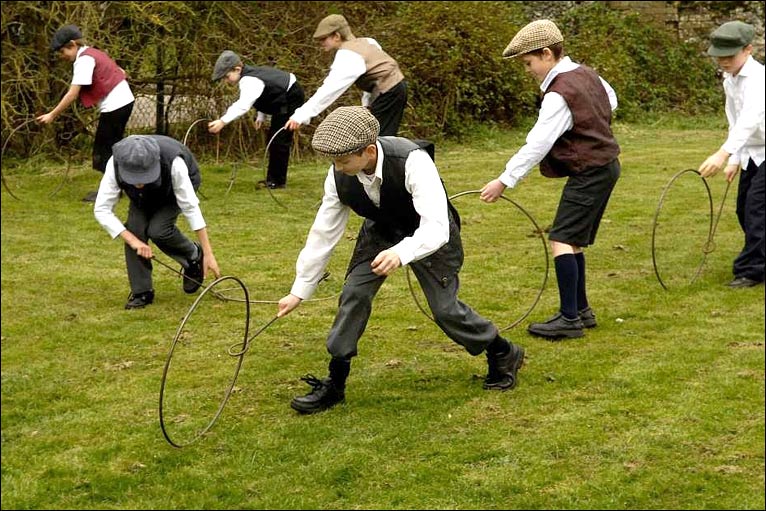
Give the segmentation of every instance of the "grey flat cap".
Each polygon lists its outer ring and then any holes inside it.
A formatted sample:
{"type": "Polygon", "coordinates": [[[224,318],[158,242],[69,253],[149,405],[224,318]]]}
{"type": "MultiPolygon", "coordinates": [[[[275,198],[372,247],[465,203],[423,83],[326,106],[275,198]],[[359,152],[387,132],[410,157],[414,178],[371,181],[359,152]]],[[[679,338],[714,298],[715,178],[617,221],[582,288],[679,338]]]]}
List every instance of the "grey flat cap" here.
{"type": "Polygon", "coordinates": [[[739,21],[732,21],[723,24],[710,35],[710,45],[707,51],[708,55],[716,57],[725,57],[734,56],[746,46],[752,42],[755,32],[754,27],[746,23],[739,21]]]}
{"type": "Polygon", "coordinates": [[[228,50],[224,50],[218,58],[215,64],[211,79],[215,82],[221,79],[233,68],[241,63],[240,57],[232,51],[228,50]]]}
{"type": "Polygon", "coordinates": [[[557,43],[563,42],[563,36],[557,26],[550,20],[545,19],[534,21],[528,24],[520,30],[504,50],[502,54],[504,58],[514,58],[536,50],[551,46],[557,43]]]}
{"type": "Polygon", "coordinates": [[[338,14],[334,14],[328,16],[321,20],[317,27],[313,36],[314,39],[322,39],[330,35],[335,32],[339,32],[343,37],[347,39],[350,32],[349,24],[344,16],[338,14]]]}
{"type": "Polygon", "coordinates": [[[380,123],[367,108],[359,106],[338,107],[324,119],[316,129],[312,139],[312,147],[318,153],[331,158],[343,156],[353,153],[376,142],[380,129],[380,123]]]}
{"type": "Polygon", "coordinates": [[[158,142],[150,136],[144,135],[132,135],[111,146],[116,169],[120,179],[131,185],[152,183],[160,177],[160,148],[158,142]]]}
{"type": "Polygon", "coordinates": [[[70,41],[83,38],[82,34],[79,28],[74,25],[64,25],[55,32],[50,45],[52,51],[56,51],[65,45],[70,41]]]}

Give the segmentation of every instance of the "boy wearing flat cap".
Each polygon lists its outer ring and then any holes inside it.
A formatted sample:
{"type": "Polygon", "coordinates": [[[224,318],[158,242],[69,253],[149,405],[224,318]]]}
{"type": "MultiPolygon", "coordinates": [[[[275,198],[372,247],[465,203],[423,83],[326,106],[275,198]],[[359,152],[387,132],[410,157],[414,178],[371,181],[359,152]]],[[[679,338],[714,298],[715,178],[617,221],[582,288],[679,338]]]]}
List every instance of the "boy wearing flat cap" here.
{"type": "Polygon", "coordinates": [[[353,83],[363,91],[362,106],[368,107],[379,122],[381,136],[396,136],[407,101],[407,84],[397,62],[384,51],[374,38],[356,38],[350,30],[347,20],[341,15],[335,14],[326,17],[319,24],[313,36],[325,52],[336,51],[335,56],[329,72],[322,85],[307,102],[295,112],[285,126],[291,130],[297,129],[322,112],[348,89],[353,83]]]}
{"type": "Polygon", "coordinates": [[[765,276],[765,208],[766,192],[764,170],[766,140],[764,134],[765,129],[764,100],[766,93],[764,78],[764,66],[752,57],[752,42],[755,31],[753,26],[739,21],[731,21],[723,24],[711,34],[708,54],[715,58],[720,68],[724,71],[725,111],[729,124],[728,136],[721,148],[706,159],[698,169],[703,177],[713,176],[723,168],[727,180],[731,183],[740,169],[736,211],[739,222],[745,236],[744,247],[733,263],[733,280],[727,285],[733,288],[752,287],[763,283],[765,276]]]}
{"type": "MultiPolygon", "coordinates": [[[[92,163],[93,168],[103,174],[108,160],[112,154],[112,146],[122,138],[133,108],[135,99],[126,79],[126,73],[105,52],[86,45],[80,30],[76,25],[65,25],[55,32],[51,42],[51,50],[57,53],[60,58],[73,63],[73,77],[68,91],[53,110],[36,118],[40,124],[50,124],[79,97],[83,106],[87,108],[96,106],[100,112],[94,143],[92,163]]],[[[84,197],[83,201],[94,202],[96,195],[95,190],[84,197]]]]}
{"type": "Polygon", "coordinates": [[[321,380],[308,374],[304,379],[312,388],[311,393],[292,399],[291,407],[301,413],[308,414],[322,411],[343,401],[352,358],[357,355],[357,345],[367,325],[374,297],[388,275],[403,265],[409,265],[421,285],[436,323],[453,341],[463,346],[471,355],[486,354],[489,370],[484,385],[484,389],[509,390],[517,384],[517,372],[523,363],[524,349],[501,338],[496,326],[458,299],[458,273],[464,260],[457,212],[451,205],[433,160],[413,141],[397,137],[378,137],[379,123],[368,109],[356,106],[338,108],[325,118],[314,133],[312,145],[315,151],[333,160],[325,181],[323,201],[296,264],[296,277],[290,293],[281,299],[278,306],[278,317],[285,316],[313,293],[334,248],[343,235],[351,210],[364,218],[348,268],[337,314],[325,344],[330,355],[329,376],[321,380]]]}
{"type": "Polygon", "coordinates": [[[160,135],[132,135],[115,144],[99,188],[94,209],[95,218],[114,240],[119,235],[125,242],[125,256],[131,292],[124,309],[142,308],[153,302],[154,294],[152,283],[152,249],[147,243],[151,239],[161,251],[180,263],[184,269],[183,290],[189,294],[197,292],[209,269],[218,277],[220,273],[209,239],[196,192],[201,183],[199,168],[195,158],[186,146],[169,137],[160,135]],[[192,230],[196,231],[200,243],[193,243],[175,226],[179,213],[184,214],[192,230]],[[127,221],[124,225],[113,212],[123,191],[130,201],[127,221]]]}
{"type": "Polygon", "coordinates": [[[611,130],[612,111],[618,106],[614,89],[594,71],[563,56],[563,35],[551,20],[537,20],[522,28],[503,52],[503,58],[521,58],[526,70],[539,82],[543,97],[538,120],[527,136],[526,144],[507,162],[504,173],[483,187],[480,196],[486,202],[495,202],[507,187],[512,188],[539,163],[541,173],[547,177],[567,177],[549,238],[554,260],[560,299],[560,310],[544,323],[533,323],[528,328],[530,333],[551,340],[582,337],[585,328],[596,327],[596,319],[586,296],[584,248],[593,243],[610,195],[620,175],[619,146],[611,130]]]}
{"type": "MultiPolygon", "coordinates": [[[[304,101],[304,92],[293,73],[289,73],[273,67],[244,65],[239,56],[232,51],[225,49],[217,59],[212,76],[212,81],[216,82],[224,78],[230,84],[239,84],[240,98],[228,108],[224,115],[208,124],[209,133],[218,133],[228,124],[254,108],[258,111],[255,127],[260,129],[267,114],[272,116],[267,139],[271,141],[277,131],[287,122],[289,118],[304,101]]],[[[269,145],[269,161],[265,185],[272,189],[285,187],[286,183],[290,151],[293,139],[292,133],[284,129],[269,145]]]]}

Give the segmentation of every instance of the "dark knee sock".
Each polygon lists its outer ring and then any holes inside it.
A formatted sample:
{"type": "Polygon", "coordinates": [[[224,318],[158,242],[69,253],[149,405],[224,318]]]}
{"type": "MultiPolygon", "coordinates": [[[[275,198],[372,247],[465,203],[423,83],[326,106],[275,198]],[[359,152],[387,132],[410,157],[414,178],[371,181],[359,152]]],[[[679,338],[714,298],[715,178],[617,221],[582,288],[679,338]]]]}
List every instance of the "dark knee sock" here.
{"type": "Polygon", "coordinates": [[[487,355],[500,356],[504,355],[510,351],[510,343],[498,334],[494,340],[487,346],[486,351],[487,355]]]}
{"type": "Polygon", "coordinates": [[[345,388],[345,383],[350,371],[350,359],[332,357],[329,363],[329,375],[336,387],[341,388],[345,388]]]}
{"type": "Polygon", "coordinates": [[[574,254],[577,262],[578,268],[577,302],[577,310],[581,311],[589,307],[586,291],[585,266],[585,261],[584,252],[574,254]]]}
{"type": "Polygon", "coordinates": [[[578,318],[577,301],[578,277],[578,265],[574,254],[563,254],[554,258],[555,267],[558,285],[560,300],[560,311],[567,319],[574,319],[578,318]]]}

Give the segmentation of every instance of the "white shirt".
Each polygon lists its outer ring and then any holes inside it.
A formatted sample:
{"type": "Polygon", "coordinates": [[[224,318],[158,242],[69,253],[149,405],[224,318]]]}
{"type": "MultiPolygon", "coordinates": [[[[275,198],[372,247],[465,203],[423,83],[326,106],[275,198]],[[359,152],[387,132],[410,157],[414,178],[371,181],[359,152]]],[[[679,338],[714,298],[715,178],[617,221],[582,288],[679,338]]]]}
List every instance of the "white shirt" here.
{"type": "MultiPolygon", "coordinates": [[[[551,92],[544,95],[538,118],[534,126],[527,135],[526,143],[507,163],[504,171],[498,179],[511,189],[532,170],[549,152],[558,138],[573,127],[573,116],[565,100],[559,93],[551,92]]],[[[578,68],[579,64],[575,63],[568,57],[564,57],[550,70],[541,84],[540,89],[544,94],[557,74],[568,72],[578,68]]],[[[612,111],[616,109],[618,105],[616,94],[613,89],[603,78],[598,77],[607,93],[612,111]]]]}
{"type": "Polygon", "coordinates": [[[736,76],[724,72],[724,80],[723,84],[726,97],[725,110],[729,125],[729,134],[726,142],[722,145],[722,149],[731,155],[728,164],[739,164],[746,169],[751,158],[756,165],[760,165],[766,157],[764,130],[765,123],[764,106],[765,87],[764,74],[764,66],[750,56],[736,76]]]}
{"type": "MultiPolygon", "coordinates": [[[[123,78],[98,104],[99,111],[103,113],[116,110],[134,101],[135,99],[127,81],[123,78]]],[[[81,46],[78,51],[73,66],[73,76],[71,84],[74,85],[87,86],[92,84],[93,73],[95,68],[95,58],[81,54],[89,46],[81,46]]]]}
{"type": "MultiPolygon", "coordinates": [[[[238,82],[240,93],[239,99],[228,108],[226,113],[219,119],[227,124],[247,113],[262,94],[265,88],[265,83],[259,78],[252,76],[242,76],[238,82]]],[[[287,90],[296,82],[296,77],[290,72],[287,90]]],[[[256,119],[263,122],[267,115],[259,111],[256,119]]]]}
{"type": "MultiPolygon", "coordinates": [[[[94,206],[94,215],[97,220],[113,239],[120,235],[126,228],[113,212],[120,196],[120,189],[117,182],[112,156],[107,163],[104,175],[101,180],[96,200],[94,206]]],[[[171,172],[172,184],[177,203],[192,230],[196,231],[205,227],[207,227],[199,206],[199,200],[194,190],[185,161],[181,157],[177,157],[172,161],[171,172]]]]}
{"type": "MultiPolygon", "coordinates": [[[[414,208],[421,217],[419,226],[410,237],[405,238],[391,248],[399,257],[402,266],[424,258],[433,253],[449,241],[449,220],[446,194],[434,163],[424,150],[416,150],[410,153],[405,163],[405,188],[412,196],[414,208]]],[[[333,250],[345,232],[351,209],[339,200],[334,175],[334,167],[331,166],[325,180],[323,200],[307,238],[306,243],[296,262],[296,277],[290,293],[306,300],[312,295],[328,263],[333,250]]],[[[383,177],[382,168],[384,157],[381,146],[377,143],[378,159],[372,180],[361,171],[357,176],[368,196],[376,206],[380,206],[380,189],[383,177]]]]}
{"type": "MultiPolygon", "coordinates": [[[[363,57],[359,54],[351,50],[342,48],[337,50],[329,72],[323,83],[310,99],[294,112],[291,119],[301,124],[307,124],[316,116],[322,112],[336,100],[367,71],[366,64],[363,57]]],[[[375,98],[370,93],[364,92],[362,98],[362,106],[369,106],[375,98]]],[[[375,39],[369,38],[363,38],[379,49],[382,49],[375,39]]]]}

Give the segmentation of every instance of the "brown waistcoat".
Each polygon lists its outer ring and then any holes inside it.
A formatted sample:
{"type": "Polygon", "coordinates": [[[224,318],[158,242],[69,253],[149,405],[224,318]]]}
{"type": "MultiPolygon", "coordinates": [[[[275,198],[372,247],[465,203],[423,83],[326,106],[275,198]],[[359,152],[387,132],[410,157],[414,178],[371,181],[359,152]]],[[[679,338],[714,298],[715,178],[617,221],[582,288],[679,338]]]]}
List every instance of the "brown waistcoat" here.
{"type": "Polygon", "coordinates": [[[341,48],[353,51],[359,54],[363,57],[366,67],[366,72],[356,80],[355,85],[366,92],[374,92],[385,93],[405,78],[400,70],[397,62],[385,52],[373,45],[363,38],[356,38],[351,40],[345,41],[341,44],[341,48]]]}
{"type": "Polygon", "coordinates": [[[562,177],[582,172],[589,169],[604,166],[618,157],[620,148],[611,131],[611,109],[608,96],[596,72],[587,66],[581,65],[574,70],[562,73],[555,77],[545,93],[556,92],[564,98],[572,114],[574,126],[557,139],[550,151],[540,163],[540,172],[547,177],[562,177]]]}

